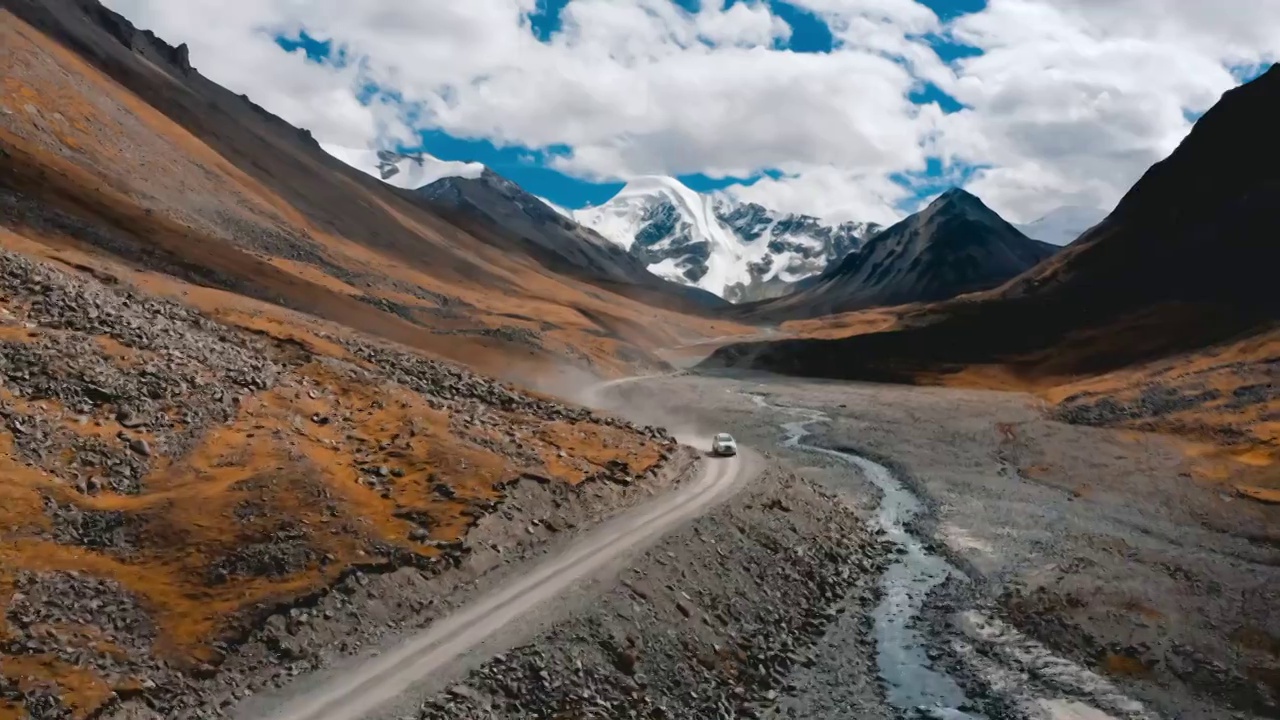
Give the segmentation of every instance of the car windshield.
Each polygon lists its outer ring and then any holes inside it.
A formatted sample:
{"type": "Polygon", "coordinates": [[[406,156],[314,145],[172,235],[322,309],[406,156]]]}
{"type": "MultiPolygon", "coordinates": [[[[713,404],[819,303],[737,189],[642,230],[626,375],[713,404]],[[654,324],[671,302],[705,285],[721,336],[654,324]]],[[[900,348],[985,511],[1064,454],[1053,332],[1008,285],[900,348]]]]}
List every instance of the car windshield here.
{"type": "Polygon", "coordinates": [[[716,442],[732,442],[732,437],[726,433],[722,433],[716,436],[716,442]]]}

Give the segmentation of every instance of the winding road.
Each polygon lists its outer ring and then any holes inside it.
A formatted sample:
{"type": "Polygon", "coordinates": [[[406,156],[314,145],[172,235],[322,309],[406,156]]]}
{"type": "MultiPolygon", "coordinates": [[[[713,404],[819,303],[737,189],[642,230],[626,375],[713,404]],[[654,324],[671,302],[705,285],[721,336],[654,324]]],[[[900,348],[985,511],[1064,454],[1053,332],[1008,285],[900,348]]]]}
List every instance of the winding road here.
{"type": "MultiPolygon", "coordinates": [[[[368,659],[324,685],[287,701],[268,714],[242,716],[247,720],[362,720],[410,689],[416,683],[434,673],[530,611],[564,593],[581,580],[607,568],[613,562],[655,540],[729,496],[761,470],[761,457],[744,447],[736,457],[710,459],[703,463],[701,475],[694,481],[612,519],[588,532],[564,549],[396,647],[368,659]]],[[[680,442],[697,447],[708,447],[711,438],[680,437],[680,442]]]]}

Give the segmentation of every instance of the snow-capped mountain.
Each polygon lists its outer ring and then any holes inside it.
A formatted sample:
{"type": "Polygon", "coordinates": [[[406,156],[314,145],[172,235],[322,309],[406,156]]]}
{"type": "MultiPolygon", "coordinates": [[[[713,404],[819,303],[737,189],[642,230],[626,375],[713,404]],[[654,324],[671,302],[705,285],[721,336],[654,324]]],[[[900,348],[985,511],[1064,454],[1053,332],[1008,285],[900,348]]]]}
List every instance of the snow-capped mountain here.
{"type": "Polygon", "coordinates": [[[476,238],[505,251],[519,251],[556,273],[586,281],[654,305],[686,311],[724,307],[724,300],[699,288],[669,282],[648,271],[645,264],[618,245],[574,221],[567,211],[527,192],[516,183],[487,168],[476,177],[450,176],[414,190],[411,194],[437,212],[443,210],[480,221],[480,228],[495,229],[501,232],[478,232],[476,238]]]}
{"type": "Polygon", "coordinates": [[[634,179],[605,204],[572,212],[573,219],[621,246],[646,264],[650,271],[666,279],[698,287],[737,303],[780,295],[794,283],[817,274],[861,245],[863,241],[880,227],[863,223],[828,224],[809,216],[778,213],[753,203],[740,203],[726,196],[698,194],[672,177],[651,176],[634,179]]]}
{"type": "Polygon", "coordinates": [[[1030,223],[1015,226],[1024,234],[1034,239],[1061,246],[1071,243],[1086,231],[1102,221],[1108,213],[1100,209],[1081,206],[1063,206],[1030,223]]]}
{"type": "Polygon", "coordinates": [[[529,194],[477,163],[444,161],[425,153],[406,153],[322,145],[328,153],[359,170],[401,188],[425,191],[449,177],[480,182],[493,190],[504,183],[503,197],[526,197],[523,208],[543,207],[603,236],[660,278],[709,292],[734,303],[775,297],[792,289],[795,282],[818,275],[857,248],[881,227],[868,223],[826,224],[815,217],[775,212],[757,204],[739,202],[727,196],[696,193],[672,177],[641,177],[627,184],[616,196],[600,206],[569,210],[529,194]]]}
{"type": "Polygon", "coordinates": [[[416,189],[447,177],[479,178],[485,169],[484,164],[441,160],[427,153],[398,153],[394,151],[350,148],[322,143],[322,148],[329,154],[355,168],[397,187],[405,189],[416,189]]]}

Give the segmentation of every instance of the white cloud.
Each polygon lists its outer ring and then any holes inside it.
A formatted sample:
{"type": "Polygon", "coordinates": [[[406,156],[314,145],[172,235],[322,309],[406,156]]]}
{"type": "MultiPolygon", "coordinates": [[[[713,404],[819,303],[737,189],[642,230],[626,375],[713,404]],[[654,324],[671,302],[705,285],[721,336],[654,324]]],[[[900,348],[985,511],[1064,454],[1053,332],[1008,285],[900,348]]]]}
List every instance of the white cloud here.
{"type": "Polygon", "coordinates": [[[903,61],[919,79],[935,81],[948,74],[944,64],[934,51],[925,43],[920,41],[921,36],[940,32],[943,26],[933,10],[913,0],[792,0],[791,5],[810,11],[826,22],[840,48],[846,50],[856,49],[885,55],[903,61]]]}
{"type": "Polygon", "coordinates": [[[854,221],[873,222],[888,225],[899,219],[900,214],[893,208],[912,197],[912,192],[882,174],[853,172],[834,167],[808,169],[802,174],[777,179],[765,177],[749,185],[732,186],[721,192],[736,200],[756,203],[772,208],[812,215],[834,222],[854,221]]]}
{"type": "Polygon", "coordinates": [[[935,140],[938,151],[973,164],[992,166],[972,179],[968,188],[1015,221],[1029,221],[1065,204],[1110,208],[1150,165],[1168,155],[1191,128],[1183,110],[1204,111],[1236,82],[1227,68],[1238,63],[1254,64],[1280,57],[1280,6],[1272,0],[1237,0],[1226,10],[1198,0],[991,0],[985,11],[958,19],[948,30],[958,40],[983,49],[983,55],[959,61],[955,79],[943,87],[971,109],[946,117],[935,140]]]}
{"type": "Polygon", "coordinates": [[[852,169],[843,175],[875,177],[924,166],[920,136],[930,131],[936,117],[912,104],[906,96],[917,81],[905,67],[868,47],[849,47],[825,56],[775,50],[791,29],[762,2],[737,3],[728,9],[709,0],[698,13],[686,13],[668,0],[574,0],[561,12],[562,29],[544,44],[529,33],[527,16],[535,0],[483,0],[418,2],[321,0],[188,0],[179,7],[167,0],[107,0],[119,10],[171,40],[189,42],[193,64],[215,80],[245,93],[292,122],[311,128],[321,141],[356,147],[378,136],[375,112],[335,102],[362,77],[371,77],[421,105],[421,122],[459,136],[529,147],[567,146],[573,150],[555,161],[560,169],[586,178],[617,179],[641,174],[703,172],[713,176],[749,176],[771,167],[803,178],[811,170],[834,166],[852,169]],[[315,38],[335,40],[361,61],[359,69],[333,70],[282,54],[271,42],[271,33],[303,29],[315,38]],[[275,64],[262,56],[274,52],[275,64]]]}
{"type": "Polygon", "coordinates": [[[984,167],[968,186],[1013,221],[1028,221],[1062,204],[1110,207],[1147,166],[1168,153],[1189,128],[1183,109],[1203,110],[1235,82],[1228,68],[1280,58],[1280,13],[1275,0],[1233,0],[1228,11],[1199,0],[991,0],[986,10],[945,23],[916,0],[790,0],[827,21],[838,44],[832,53],[804,54],[775,49],[792,31],[764,2],[705,2],[694,14],[666,0],[573,0],[561,11],[561,30],[543,43],[528,30],[538,0],[184,0],[108,0],[109,5],[173,42],[187,42],[199,70],[336,146],[361,147],[410,133],[394,105],[361,106],[352,90],[372,78],[419,107],[415,122],[457,135],[530,148],[570,147],[553,161],[562,171],[592,179],[700,172],[713,176],[748,177],[772,167],[786,175],[734,190],[734,194],[789,211],[884,222],[909,193],[888,179],[891,175],[921,171],[929,154],[984,167]],[[313,37],[332,40],[360,61],[339,70],[278,49],[272,36],[304,29],[313,37]],[[952,115],[911,103],[910,93],[931,81],[970,108],[952,115]],[[980,48],[985,54],[948,65],[928,46],[928,37],[941,34],[980,48]]]}
{"type": "Polygon", "coordinates": [[[193,64],[207,77],[250,99],[295,125],[309,129],[319,139],[347,146],[363,146],[375,137],[406,137],[409,133],[394,110],[383,104],[363,105],[355,94],[362,81],[360,67],[335,68],[308,62],[303,52],[284,53],[274,40],[274,33],[294,31],[301,26],[301,20],[279,10],[291,4],[288,0],[246,0],[171,2],[164,0],[109,0],[104,4],[171,43],[188,43],[193,64]]]}

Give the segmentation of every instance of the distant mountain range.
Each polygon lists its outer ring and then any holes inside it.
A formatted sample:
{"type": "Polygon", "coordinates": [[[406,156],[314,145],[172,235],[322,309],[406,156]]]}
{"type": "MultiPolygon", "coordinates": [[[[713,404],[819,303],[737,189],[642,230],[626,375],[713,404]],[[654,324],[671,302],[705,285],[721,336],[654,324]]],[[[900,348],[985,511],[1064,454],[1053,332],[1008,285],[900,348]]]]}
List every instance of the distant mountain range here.
{"type": "Polygon", "coordinates": [[[456,210],[505,230],[488,236],[501,245],[532,253],[550,269],[589,280],[659,288],[705,308],[716,307],[718,297],[733,303],[762,303],[773,313],[811,315],[878,305],[939,300],[996,286],[1035,264],[1097,222],[1102,211],[1066,206],[1028,225],[1012,226],[970,193],[954,190],[888,231],[873,223],[828,223],[808,215],[783,213],[722,195],[697,193],[672,177],[652,176],[633,179],[611,199],[598,206],[571,211],[532,194],[480,164],[443,161],[426,154],[325,147],[331,154],[434,205],[456,210]]]}
{"type": "MultiPolygon", "coordinates": [[[[486,168],[472,176],[443,178],[413,190],[413,194],[436,210],[451,210],[474,221],[480,220],[499,232],[475,232],[476,236],[500,247],[517,249],[533,257],[550,270],[634,295],[624,287],[647,291],[645,301],[662,306],[672,306],[661,295],[680,301],[678,309],[716,308],[727,304],[720,297],[694,286],[670,282],[651,272],[644,263],[621,246],[606,239],[594,231],[579,224],[561,210],[522,189],[519,185],[486,168]]],[[[382,158],[389,166],[416,165],[414,159],[383,152],[382,158]]]]}
{"type": "MultiPolygon", "coordinates": [[[[1275,358],[1266,356],[1265,345],[1250,338],[1280,328],[1280,294],[1276,290],[1276,268],[1280,266],[1280,213],[1280,136],[1273,130],[1280,115],[1280,68],[1279,64],[1255,80],[1226,93],[1168,158],[1151,167],[1109,216],[1056,255],[989,293],[909,311],[889,330],[835,339],[802,339],[734,345],[719,349],[707,364],[743,366],[808,375],[866,380],[917,381],[971,365],[1003,364],[1027,377],[1056,378],[1095,374],[1210,347],[1230,357],[1265,357],[1259,365],[1220,363],[1232,387],[1254,373],[1263,379],[1236,391],[1234,407],[1275,401],[1275,358]]],[[[1213,386],[1193,387],[1184,405],[1169,399],[1177,395],[1144,395],[1131,417],[1148,417],[1216,399],[1224,392],[1213,386]]],[[[1114,403],[1099,418],[1124,415],[1114,403]]],[[[896,225],[879,237],[897,237],[896,225]]]]}
{"type": "Polygon", "coordinates": [[[1081,206],[1063,206],[1030,223],[1015,226],[1028,237],[1058,246],[1064,246],[1074,241],[1106,217],[1106,211],[1097,208],[1081,206]]]}
{"type": "Polygon", "coordinates": [[[701,288],[736,303],[778,296],[789,291],[794,283],[822,272],[833,262],[838,261],[880,229],[876,224],[852,222],[832,224],[807,215],[779,213],[754,203],[739,203],[725,196],[697,193],[672,177],[653,176],[634,179],[606,203],[567,213],[579,223],[600,233],[644,262],[652,272],[669,280],[701,288]]]}
{"type": "Polygon", "coordinates": [[[759,310],[774,316],[807,317],[882,306],[938,301],[1000,285],[1054,254],[1058,247],[1025,236],[970,193],[960,189],[952,189],[942,194],[923,210],[882,231],[817,278],[804,282],[796,293],[759,305],[759,310]]]}

